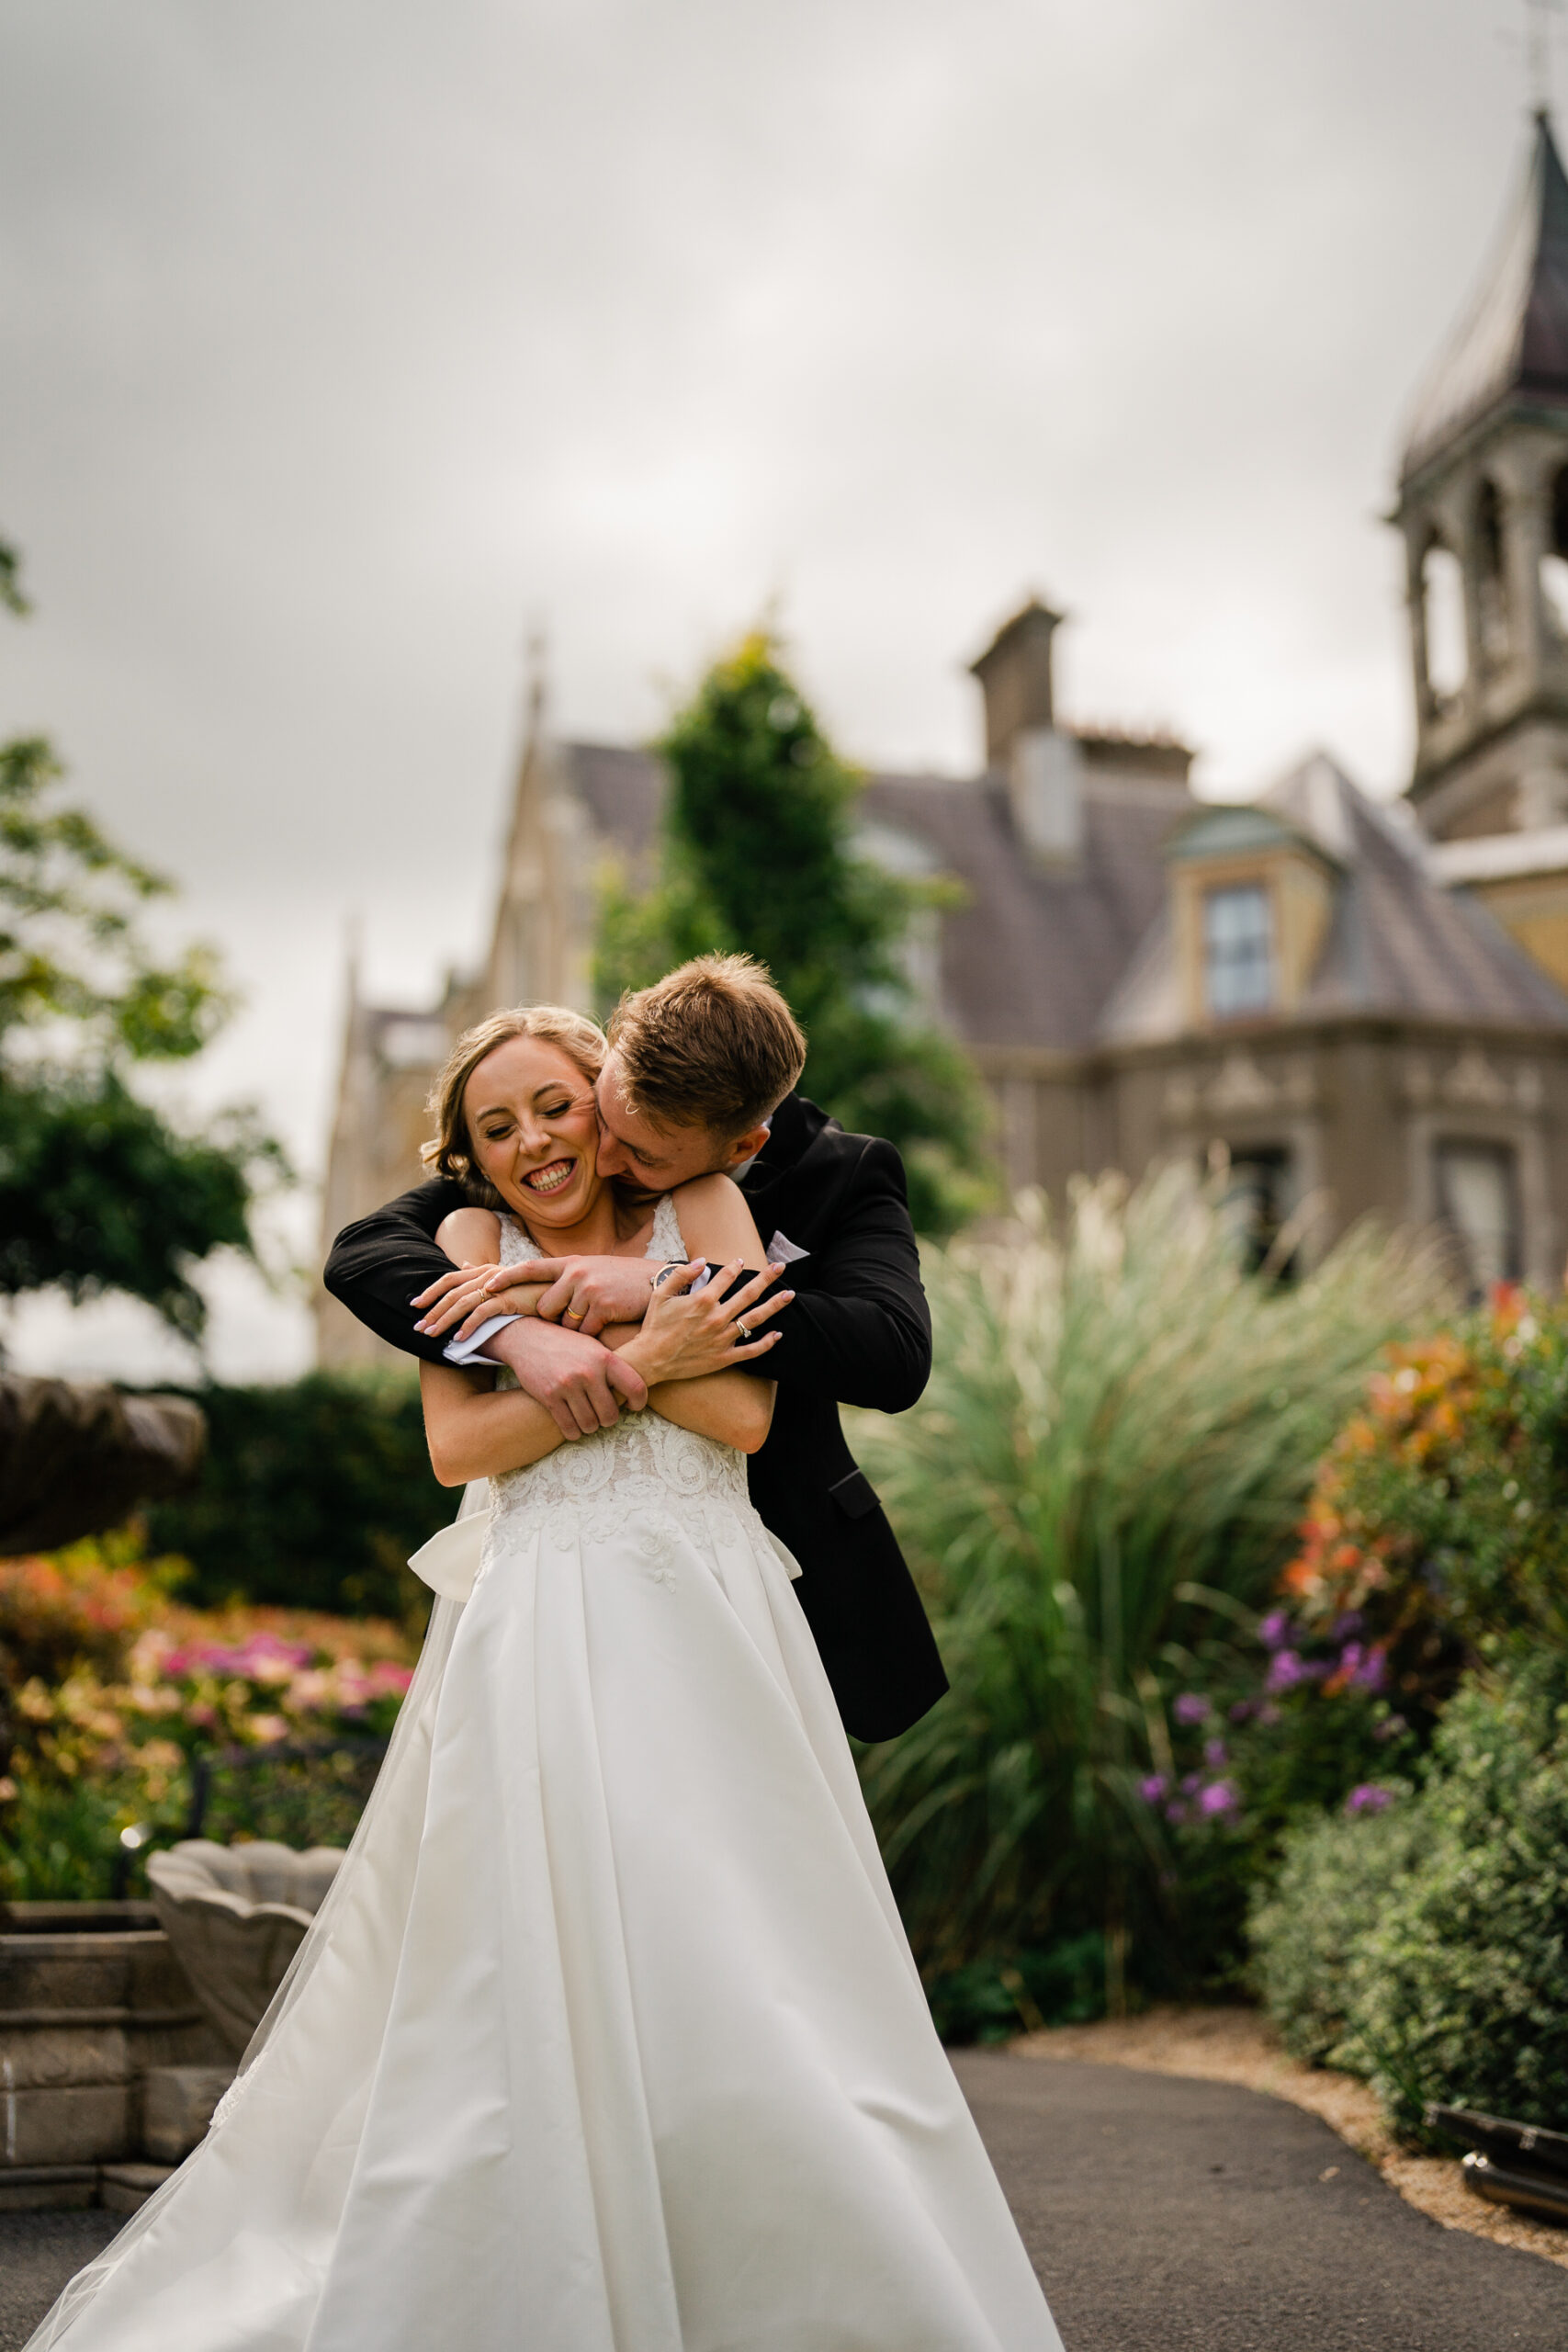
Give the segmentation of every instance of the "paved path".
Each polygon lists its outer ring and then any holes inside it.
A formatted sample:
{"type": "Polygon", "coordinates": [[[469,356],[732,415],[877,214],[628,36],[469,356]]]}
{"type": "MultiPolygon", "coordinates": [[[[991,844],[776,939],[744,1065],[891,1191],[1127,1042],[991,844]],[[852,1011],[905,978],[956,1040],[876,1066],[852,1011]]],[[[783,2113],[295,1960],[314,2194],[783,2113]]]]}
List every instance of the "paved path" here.
{"type": "Polygon", "coordinates": [[[96,2210],[49,2212],[0,2213],[0,2352],[18,2352],[70,2277],[109,2242],[124,2218],[96,2210]]]}
{"type": "Polygon", "coordinates": [[[1438,2224],[1404,2202],[1317,2118],[1247,2089],[1099,2065],[969,2051],[954,2062],[1070,2352],[1568,2352],[1568,2270],[1438,2224]]]}
{"type": "MultiPolygon", "coordinates": [[[[1241,2088],[1095,2065],[967,2052],[955,2062],[1070,2352],[1568,2352],[1568,2271],[1432,2222],[1402,2201],[1315,2117],[1241,2088]]],[[[0,2352],[17,2352],[66,2278],[113,2235],[114,2217],[96,2212],[0,2215],[0,2352]]]]}

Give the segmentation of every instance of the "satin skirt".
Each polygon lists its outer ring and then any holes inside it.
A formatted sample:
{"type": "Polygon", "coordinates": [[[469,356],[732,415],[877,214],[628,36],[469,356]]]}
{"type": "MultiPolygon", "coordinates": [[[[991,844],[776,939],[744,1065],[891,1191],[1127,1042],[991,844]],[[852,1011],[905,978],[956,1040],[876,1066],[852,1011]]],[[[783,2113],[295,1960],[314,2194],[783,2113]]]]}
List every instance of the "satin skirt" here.
{"type": "Polygon", "coordinates": [[[1061,2352],[1058,2335],[926,2008],[821,1663],[791,1587],[791,1565],[744,1503],[702,1491],[664,1510],[513,1512],[497,1521],[475,1591],[446,1625],[439,1670],[425,1674],[310,1958],[206,2142],[66,2296],[34,2341],[79,2352],[1061,2352]]]}

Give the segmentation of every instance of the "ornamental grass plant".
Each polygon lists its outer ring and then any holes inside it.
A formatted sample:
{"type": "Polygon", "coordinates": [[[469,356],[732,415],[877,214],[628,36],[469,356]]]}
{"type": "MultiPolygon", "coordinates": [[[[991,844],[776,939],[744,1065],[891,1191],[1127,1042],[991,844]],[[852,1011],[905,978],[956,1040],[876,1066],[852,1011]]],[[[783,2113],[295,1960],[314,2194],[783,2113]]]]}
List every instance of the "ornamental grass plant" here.
{"type": "Polygon", "coordinates": [[[1174,1776],[1178,1695],[1244,1678],[1237,1645],[1255,1649],[1258,1618],[1292,1549],[1319,1457],[1359,1396],[1380,1348],[1435,1315],[1443,1292],[1436,1258],[1418,1243],[1366,1226],[1350,1232],[1303,1279],[1285,1284],[1247,1272],[1218,1195],[1171,1168],[1129,1190],[1115,1178],[1080,1185],[1059,1226],[1037,1196],[1020,1201],[1016,1227],[999,1240],[931,1252],[926,1267],[937,1332],[934,1374],[921,1403],[897,1420],[860,1419],[854,1436],[931,1605],[953,1690],[911,1733],[863,1757],[863,1781],[906,1921],[929,1981],[941,1986],[954,1971],[1103,1933],[1107,2000],[1201,1981],[1216,1938],[1236,1937],[1243,1898],[1197,1883],[1146,1789],[1152,1776],[1174,1776]]]}

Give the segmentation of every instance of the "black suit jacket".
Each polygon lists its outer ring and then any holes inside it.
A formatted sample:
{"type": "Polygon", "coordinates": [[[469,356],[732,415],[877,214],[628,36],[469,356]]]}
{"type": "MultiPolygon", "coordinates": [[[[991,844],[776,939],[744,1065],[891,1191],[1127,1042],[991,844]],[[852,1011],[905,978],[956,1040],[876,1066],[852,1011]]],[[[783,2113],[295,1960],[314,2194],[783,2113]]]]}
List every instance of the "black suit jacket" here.
{"type": "MultiPolygon", "coordinates": [[[[779,1231],[807,1255],[792,1261],[785,1281],[796,1298],[772,1321],[782,1338],[751,1369],[778,1385],[770,1437],[749,1462],[750,1491],[761,1517],[802,1565],[796,1590],[825,1663],[847,1730],[865,1741],[891,1738],[920,1717],[948,1688],[935,1643],[908,1568],[870,1483],[853,1464],[839,1419],[840,1402],[897,1413],[916,1402],[931,1373],[931,1330],[898,1154],[886,1141],[848,1134],[808,1099],[791,1094],[775,1114],[768,1144],[742,1182],[764,1245],[779,1231]]],[[[411,1299],[448,1267],[432,1237],[444,1216],[467,1200],[456,1185],[432,1181],[342,1231],[326,1263],[324,1285],[361,1320],[399,1349],[439,1362],[445,1340],[416,1334],[411,1299]]]]}

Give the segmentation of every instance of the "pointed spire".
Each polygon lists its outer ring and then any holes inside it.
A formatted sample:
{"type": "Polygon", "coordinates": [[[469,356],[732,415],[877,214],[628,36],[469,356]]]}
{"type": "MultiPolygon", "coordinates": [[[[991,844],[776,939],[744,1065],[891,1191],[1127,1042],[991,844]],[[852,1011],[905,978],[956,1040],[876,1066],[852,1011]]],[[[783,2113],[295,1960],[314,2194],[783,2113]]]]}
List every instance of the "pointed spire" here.
{"type": "Polygon", "coordinates": [[[536,625],[531,629],[527,642],[527,684],[525,747],[541,742],[545,733],[548,707],[548,639],[543,625],[536,625]]]}
{"type": "Polygon", "coordinates": [[[1406,481],[1487,413],[1505,404],[1568,406],[1568,185],[1547,111],[1537,111],[1529,155],[1513,205],[1473,303],[1427,380],[1412,411],[1400,472],[1406,481]]]}

